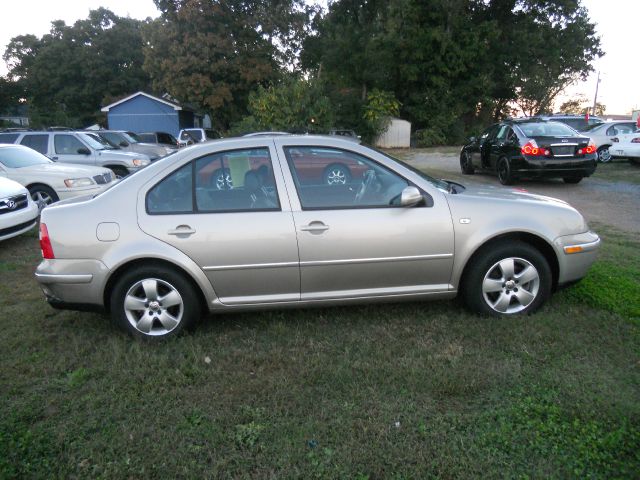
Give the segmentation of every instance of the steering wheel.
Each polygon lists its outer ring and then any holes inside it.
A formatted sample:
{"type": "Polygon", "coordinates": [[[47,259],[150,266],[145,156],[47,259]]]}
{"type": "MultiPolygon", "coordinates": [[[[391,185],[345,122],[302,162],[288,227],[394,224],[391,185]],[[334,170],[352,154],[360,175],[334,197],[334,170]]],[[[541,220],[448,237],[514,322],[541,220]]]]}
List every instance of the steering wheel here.
{"type": "Polygon", "coordinates": [[[354,203],[360,203],[362,200],[365,194],[375,179],[376,177],[375,170],[370,169],[365,172],[363,181],[361,186],[355,197],[354,203]]]}

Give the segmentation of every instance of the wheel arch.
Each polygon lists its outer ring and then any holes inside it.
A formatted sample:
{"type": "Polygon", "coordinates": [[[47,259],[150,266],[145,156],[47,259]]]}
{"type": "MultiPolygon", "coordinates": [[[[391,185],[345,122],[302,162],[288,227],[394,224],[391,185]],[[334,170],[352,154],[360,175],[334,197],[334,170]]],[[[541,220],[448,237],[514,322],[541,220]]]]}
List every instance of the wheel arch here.
{"type": "Polygon", "coordinates": [[[57,194],[56,190],[53,186],[48,184],[41,181],[35,181],[31,183],[24,186],[29,190],[34,187],[39,186],[43,186],[48,188],[52,190],[57,194]]]}
{"type": "Polygon", "coordinates": [[[530,245],[538,250],[545,258],[549,264],[552,274],[552,291],[557,288],[559,276],[559,263],[556,252],[551,244],[543,238],[530,232],[518,231],[503,233],[487,239],[472,252],[467,258],[458,282],[459,286],[464,282],[470,266],[475,258],[486,250],[499,243],[507,241],[519,241],[530,245]]]}
{"type": "Polygon", "coordinates": [[[134,259],[124,263],[116,268],[110,275],[107,280],[103,292],[103,304],[108,314],[110,309],[110,297],[117,282],[124,274],[133,269],[148,266],[156,266],[160,265],[173,270],[184,276],[194,289],[198,298],[203,312],[208,312],[209,310],[206,298],[202,289],[196,280],[188,271],[177,264],[162,258],[152,257],[134,259]]]}

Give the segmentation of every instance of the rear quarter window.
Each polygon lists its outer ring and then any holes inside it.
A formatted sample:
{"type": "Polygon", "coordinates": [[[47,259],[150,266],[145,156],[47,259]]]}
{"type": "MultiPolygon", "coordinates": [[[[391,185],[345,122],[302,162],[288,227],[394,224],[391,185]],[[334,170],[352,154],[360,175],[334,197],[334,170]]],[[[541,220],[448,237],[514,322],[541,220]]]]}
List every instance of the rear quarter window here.
{"type": "Polygon", "coordinates": [[[8,144],[12,144],[16,141],[19,136],[19,134],[15,133],[0,133],[0,143],[8,144]]]}

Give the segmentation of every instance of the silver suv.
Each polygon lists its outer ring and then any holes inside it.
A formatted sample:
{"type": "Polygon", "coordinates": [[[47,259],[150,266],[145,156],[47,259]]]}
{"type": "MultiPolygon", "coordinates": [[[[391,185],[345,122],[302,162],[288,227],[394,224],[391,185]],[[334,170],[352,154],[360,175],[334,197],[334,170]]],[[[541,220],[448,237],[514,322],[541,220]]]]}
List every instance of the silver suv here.
{"type": "Polygon", "coordinates": [[[120,178],[137,171],[151,163],[149,156],[140,153],[124,152],[113,147],[104,141],[99,140],[87,132],[61,131],[25,131],[21,132],[0,133],[0,143],[11,143],[24,145],[38,151],[52,160],[63,163],[102,166],[110,169],[120,178]]]}
{"type": "Polygon", "coordinates": [[[461,295],[471,310],[492,316],[532,313],[545,302],[555,287],[583,278],[596,256],[600,240],[588,227],[581,214],[563,201],[510,189],[466,188],[459,184],[437,180],[385,154],[339,137],[291,136],[233,138],[189,147],[158,161],[92,199],[68,200],[45,208],[41,218],[41,243],[44,259],[35,272],[47,299],[53,307],[108,310],[117,323],[136,336],[157,338],[176,334],[197,320],[203,311],[220,312],[299,306],[329,305],[362,302],[441,299],[461,295]],[[326,169],[339,163],[350,171],[348,182],[328,184],[321,179],[326,169]],[[217,172],[228,171],[229,182],[218,183],[217,172]]]}
{"type": "Polygon", "coordinates": [[[177,147],[170,148],[157,144],[143,142],[138,138],[136,138],[136,134],[132,132],[109,130],[98,130],[88,132],[99,136],[113,146],[129,152],[140,153],[148,156],[153,161],[165,156],[176,151],[177,147]]]}

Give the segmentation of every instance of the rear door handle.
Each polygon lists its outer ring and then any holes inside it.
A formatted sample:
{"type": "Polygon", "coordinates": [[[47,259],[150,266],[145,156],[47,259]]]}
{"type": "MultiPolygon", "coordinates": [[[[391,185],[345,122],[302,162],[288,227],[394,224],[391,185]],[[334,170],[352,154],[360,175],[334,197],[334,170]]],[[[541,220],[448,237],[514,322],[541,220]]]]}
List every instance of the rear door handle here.
{"type": "Polygon", "coordinates": [[[196,230],[187,225],[181,225],[173,229],[166,232],[170,235],[181,236],[189,236],[197,232],[196,231],[196,230]]]}
{"type": "Polygon", "coordinates": [[[323,222],[319,221],[314,221],[307,225],[300,228],[301,231],[307,231],[311,233],[320,233],[325,231],[329,229],[329,226],[325,225],[323,222]]]}

